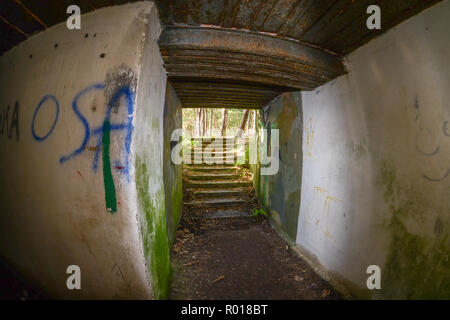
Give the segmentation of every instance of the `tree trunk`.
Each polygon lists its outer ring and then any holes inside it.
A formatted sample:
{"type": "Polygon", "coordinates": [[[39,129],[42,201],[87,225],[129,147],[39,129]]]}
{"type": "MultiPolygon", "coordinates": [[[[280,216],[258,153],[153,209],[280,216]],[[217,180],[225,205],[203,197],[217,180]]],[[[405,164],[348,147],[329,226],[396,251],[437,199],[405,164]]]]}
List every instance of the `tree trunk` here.
{"type": "Polygon", "coordinates": [[[199,136],[200,136],[204,135],[202,133],[202,109],[200,108],[199,107],[198,112],[199,115],[198,120],[199,136]]]}
{"type": "Polygon", "coordinates": [[[203,108],[200,108],[200,128],[201,136],[205,135],[204,134],[203,130],[204,128],[203,129],[204,121],[204,117],[203,108]]]}
{"type": "Polygon", "coordinates": [[[203,109],[204,118],[203,121],[204,119],[203,128],[203,135],[206,136],[207,134],[208,117],[208,113],[206,109],[204,107],[203,109]]]}
{"type": "Polygon", "coordinates": [[[238,132],[237,137],[241,137],[243,132],[245,129],[249,114],[250,111],[247,108],[244,113],[241,122],[240,127],[238,132]]]}
{"type": "Polygon", "coordinates": [[[228,119],[228,109],[226,108],[223,109],[222,126],[221,131],[221,135],[224,136],[226,131],[226,127],[228,119]]]}
{"type": "Polygon", "coordinates": [[[210,112],[210,116],[209,131],[209,135],[210,137],[212,136],[212,132],[213,116],[213,110],[211,107],[210,112]]]}
{"type": "Polygon", "coordinates": [[[195,120],[195,136],[199,136],[201,135],[200,130],[200,109],[196,109],[195,112],[196,113],[195,120]]]}

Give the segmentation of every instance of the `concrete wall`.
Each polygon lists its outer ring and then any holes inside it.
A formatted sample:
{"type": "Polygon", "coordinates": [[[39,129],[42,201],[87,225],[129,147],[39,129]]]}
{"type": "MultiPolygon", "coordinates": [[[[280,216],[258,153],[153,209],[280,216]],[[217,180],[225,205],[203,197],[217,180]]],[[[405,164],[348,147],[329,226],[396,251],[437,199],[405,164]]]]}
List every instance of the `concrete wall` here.
{"type": "Polygon", "coordinates": [[[303,93],[304,130],[303,143],[304,154],[300,218],[298,225],[297,242],[301,250],[326,268],[340,280],[358,297],[387,298],[450,298],[450,199],[448,195],[450,184],[450,129],[447,124],[450,119],[450,70],[449,66],[450,44],[448,33],[450,29],[450,1],[445,1],[414,17],[356,51],[348,57],[348,74],[312,92],[303,93]],[[366,287],[366,268],[373,264],[380,266],[382,274],[381,290],[369,291],[366,287]]]}
{"type": "Polygon", "coordinates": [[[137,191],[138,209],[139,214],[144,253],[152,284],[154,297],[159,299],[168,297],[170,274],[170,268],[169,245],[166,224],[165,201],[163,167],[164,135],[163,127],[164,123],[164,105],[167,80],[159,50],[158,39],[161,32],[161,28],[157,14],[157,7],[152,5],[152,10],[147,22],[146,34],[141,64],[137,95],[137,104],[142,107],[136,110],[135,139],[133,143],[135,170],[135,182],[137,191]]]}
{"type": "Polygon", "coordinates": [[[107,8],[82,16],[82,29],[71,31],[62,23],[34,36],[0,57],[0,121],[2,150],[0,154],[0,183],[2,210],[0,217],[0,253],[3,258],[51,297],[66,298],[139,298],[163,297],[167,287],[168,248],[165,223],[162,166],[163,133],[162,129],[165,83],[165,78],[156,41],[159,34],[159,23],[156,8],[150,2],[107,8]],[[80,266],[82,290],[68,290],[66,286],[66,268],[73,264],[80,266]],[[160,269],[154,267],[156,262],[162,265],[160,269]]]}
{"type": "Polygon", "coordinates": [[[178,143],[170,141],[173,130],[182,128],[182,113],[181,104],[172,86],[167,82],[165,97],[164,110],[164,156],[163,156],[165,199],[167,232],[169,240],[169,244],[172,244],[175,238],[179,221],[181,217],[183,197],[182,184],[182,170],[181,165],[176,165],[172,162],[171,157],[172,148],[178,143]]]}
{"type": "MultiPolygon", "coordinates": [[[[257,175],[255,179],[259,185],[256,189],[257,195],[260,203],[278,228],[292,241],[296,240],[300,202],[302,174],[302,146],[299,142],[302,136],[302,127],[303,123],[302,112],[301,93],[297,92],[293,93],[285,93],[276,98],[263,109],[261,113],[261,118],[262,122],[261,127],[268,130],[268,135],[271,137],[270,131],[274,129],[279,129],[279,171],[274,175],[257,175]]],[[[267,143],[269,150],[268,156],[272,154],[270,137],[267,143]]],[[[262,141],[259,137],[260,145],[262,141]]]]}

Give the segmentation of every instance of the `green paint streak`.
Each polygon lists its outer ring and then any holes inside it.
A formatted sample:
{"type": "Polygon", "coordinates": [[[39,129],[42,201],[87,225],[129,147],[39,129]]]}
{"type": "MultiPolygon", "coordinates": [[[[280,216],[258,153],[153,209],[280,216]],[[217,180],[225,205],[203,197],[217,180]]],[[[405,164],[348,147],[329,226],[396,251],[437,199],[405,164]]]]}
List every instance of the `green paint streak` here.
{"type": "Polygon", "coordinates": [[[383,188],[385,200],[388,204],[392,214],[387,227],[391,234],[391,241],[385,266],[382,270],[382,292],[384,297],[392,299],[450,299],[450,236],[447,228],[443,228],[441,235],[430,232],[424,232],[424,235],[411,232],[407,226],[412,225],[426,225],[424,213],[430,205],[421,201],[421,194],[405,184],[400,183],[393,164],[389,161],[382,161],[380,175],[380,181],[383,188]]]}
{"type": "Polygon", "coordinates": [[[110,121],[106,120],[103,125],[103,131],[102,142],[103,150],[102,154],[103,166],[103,172],[105,195],[105,199],[107,211],[113,215],[117,210],[117,202],[114,182],[111,169],[110,160],[110,121]]]}
{"type": "Polygon", "coordinates": [[[150,266],[149,271],[151,275],[152,286],[155,299],[166,299],[169,293],[171,274],[169,248],[166,225],[164,192],[162,187],[156,194],[149,194],[149,187],[150,175],[145,162],[136,156],[136,176],[135,180],[138,197],[138,201],[143,211],[141,225],[141,232],[143,240],[144,250],[144,254],[147,262],[150,266]]]}

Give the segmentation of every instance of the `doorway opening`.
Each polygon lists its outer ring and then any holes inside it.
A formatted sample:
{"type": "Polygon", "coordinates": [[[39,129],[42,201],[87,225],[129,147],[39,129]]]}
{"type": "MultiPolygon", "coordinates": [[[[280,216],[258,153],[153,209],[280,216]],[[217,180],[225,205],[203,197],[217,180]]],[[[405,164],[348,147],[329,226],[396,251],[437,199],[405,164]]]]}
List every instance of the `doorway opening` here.
{"type": "Polygon", "coordinates": [[[170,299],[336,299],[340,297],[336,291],[310,268],[308,264],[299,258],[271,225],[268,214],[256,197],[255,187],[259,186],[259,156],[254,164],[251,158],[252,149],[260,140],[259,130],[263,123],[261,109],[182,108],[183,140],[183,206],[182,215],[171,251],[171,259],[173,274],[170,299]]]}
{"type": "Polygon", "coordinates": [[[184,162],[183,167],[184,205],[190,209],[201,211],[207,217],[216,218],[225,217],[248,216],[255,213],[258,208],[258,204],[255,196],[253,176],[250,165],[249,156],[251,143],[255,143],[256,139],[257,118],[260,114],[257,110],[205,108],[189,108],[183,109],[182,122],[183,120],[184,162]]]}

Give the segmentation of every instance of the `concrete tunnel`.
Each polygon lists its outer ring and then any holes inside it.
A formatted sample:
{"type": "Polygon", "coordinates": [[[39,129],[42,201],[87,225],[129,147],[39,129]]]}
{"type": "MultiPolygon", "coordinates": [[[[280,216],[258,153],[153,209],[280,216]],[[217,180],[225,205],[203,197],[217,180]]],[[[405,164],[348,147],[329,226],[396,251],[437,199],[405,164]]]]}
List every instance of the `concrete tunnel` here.
{"type": "Polygon", "coordinates": [[[170,247],[174,240],[183,205],[181,167],[170,162],[172,131],[181,127],[181,108],[199,107],[260,109],[262,129],[279,129],[280,165],[276,175],[260,176],[258,166],[253,168],[255,190],[259,203],[269,214],[270,222],[292,249],[328,281],[351,297],[365,299],[450,299],[450,238],[449,157],[450,81],[449,57],[450,1],[378,1],[382,16],[382,29],[369,30],[366,25],[370,0],[296,1],[222,1],[71,1],[81,8],[81,29],[68,30],[66,6],[56,2],[40,6],[36,1],[10,0],[0,3],[1,52],[0,61],[0,175],[2,212],[0,216],[0,258],[16,273],[51,297],[67,299],[167,299],[170,277],[170,247]],[[82,290],[67,290],[67,268],[71,265],[78,265],[82,272],[82,290]],[[377,264],[382,270],[382,290],[370,290],[366,285],[368,267],[377,264]]]}

